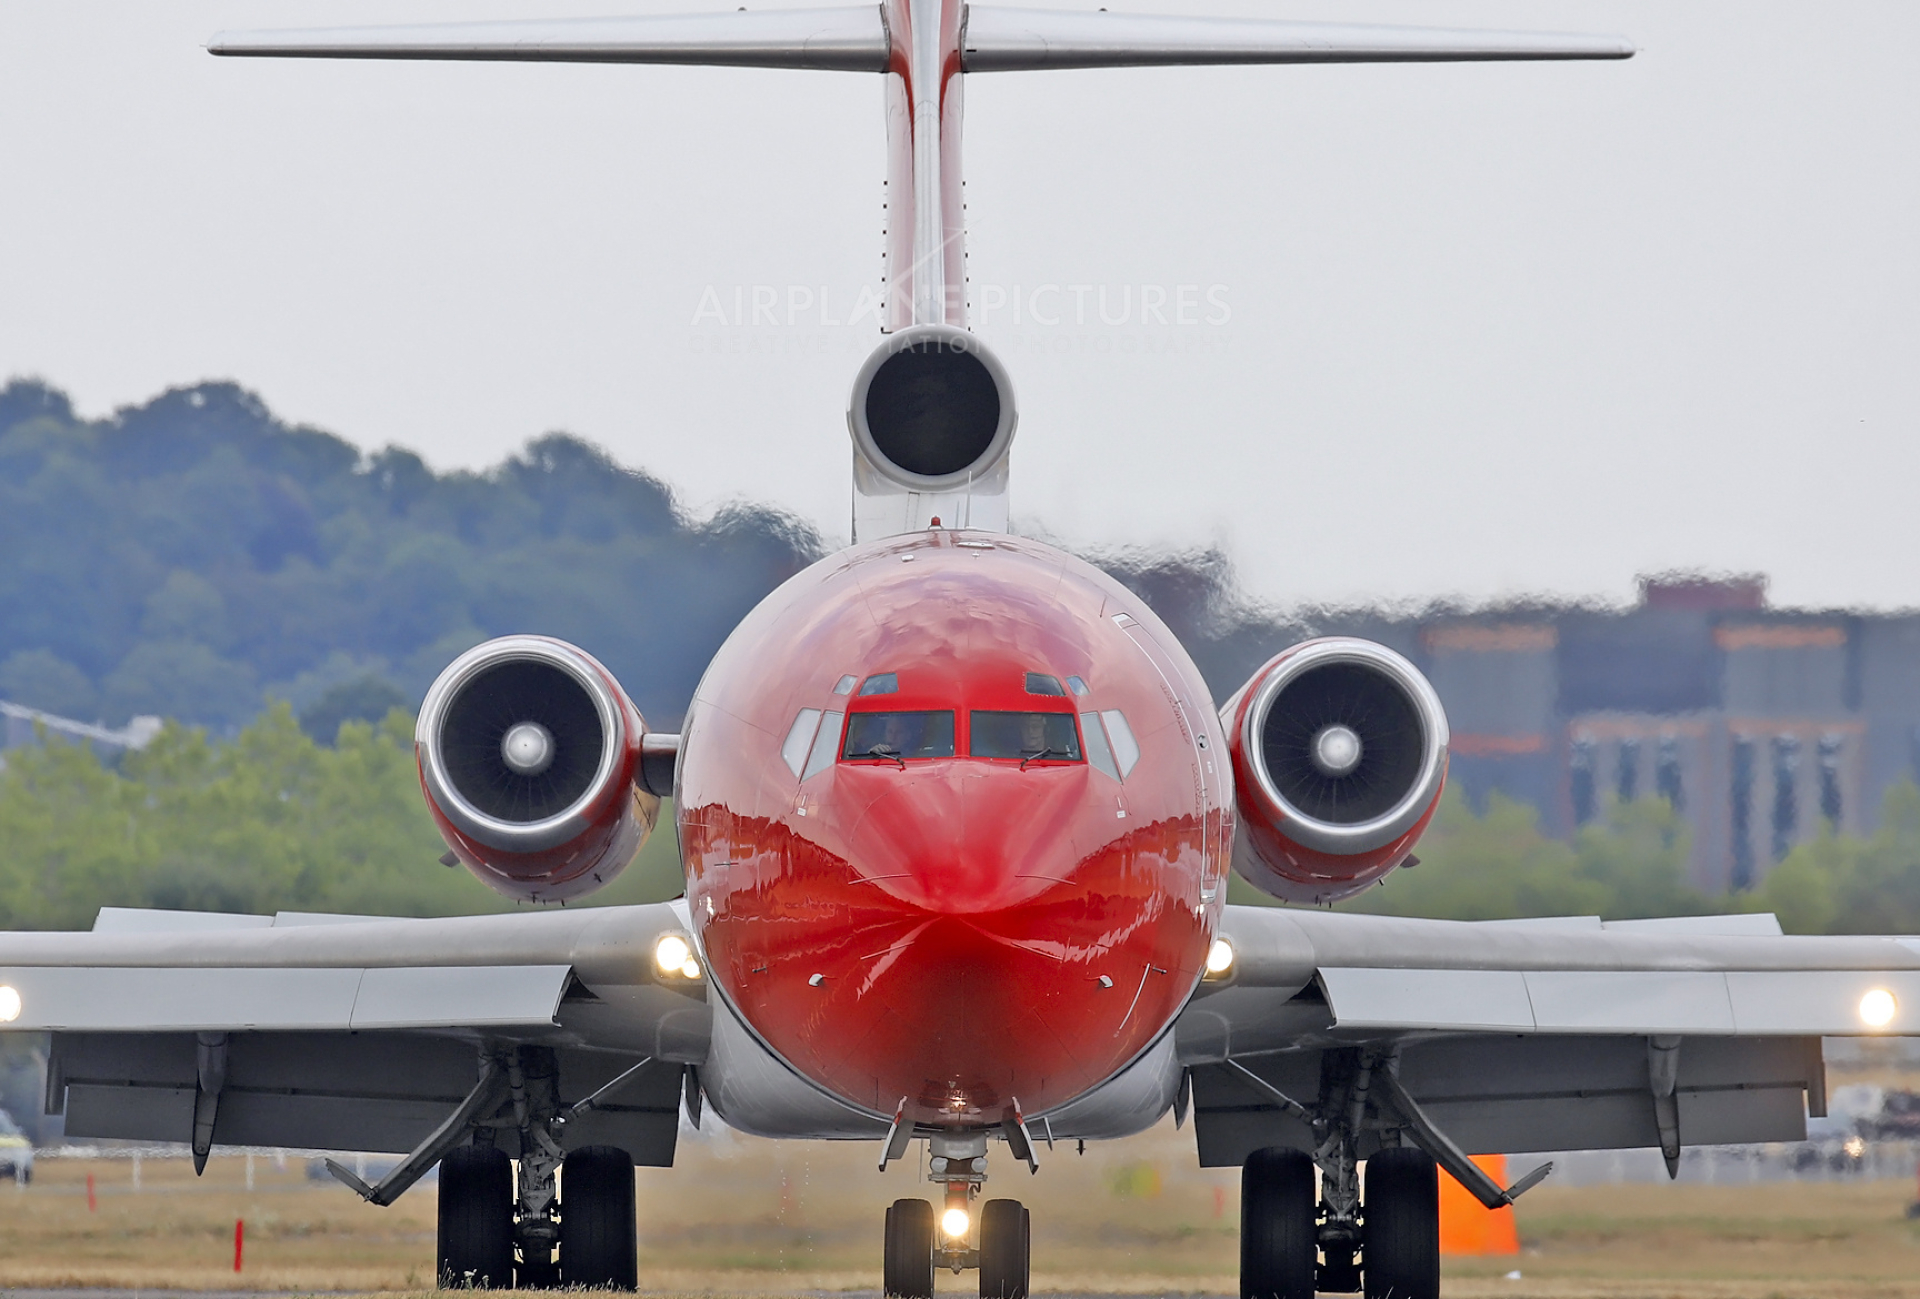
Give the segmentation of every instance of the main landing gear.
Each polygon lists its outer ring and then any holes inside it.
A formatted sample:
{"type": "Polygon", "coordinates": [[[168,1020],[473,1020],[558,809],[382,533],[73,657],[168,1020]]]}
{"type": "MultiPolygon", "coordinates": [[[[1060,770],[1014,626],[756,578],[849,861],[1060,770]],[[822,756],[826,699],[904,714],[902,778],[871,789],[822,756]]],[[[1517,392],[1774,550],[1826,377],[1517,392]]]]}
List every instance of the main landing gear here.
{"type": "Polygon", "coordinates": [[[957,1274],[970,1267],[977,1269],[981,1299],[1028,1299],[1032,1232],[1029,1211],[1015,1199],[992,1199],[979,1206],[976,1247],[968,1247],[968,1236],[976,1229],[972,1204],[984,1186],[987,1164],[985,1135],[981,1134],[930,1137],[930,1179],[945,1189],[939,1213],[926,1199],[898,1199],[886,1212],[883,1283],[888,1299],[933,1299],[935,1274],[942,1266],[957,1274]]]}
{"type": "Polygon", "coordinates": [[[1364,1214],[1343,1218],[1334,1204],[1316,1204],[1313,1157],[1302,1151],[1272,1148],[1256,1151],[1243,1166],[1241,1288],[1243,1299],[1312,1299],[1317,1292],[1364,1292],[1366,1299],[1439,1299],[1438,1170],[1432,1157],[1412,1147],[1377,1151],[1366,1163],[1364,1214]]]}
{"type": "MultiPolygon", "coordinates": [[[[456,1148],[441,1160],[436,1271],[441,1288],[535,1289],[592,1287],[631,1291],[638,1285],[633,1163],[627,1152],[613,1147],[585,1147],[566,1156],[560,1167],[561,1192],[556,1212],[516,1227],[513,1165],[504,1152],[486,1145],[456,1148]]],[[[523,1192],[529,1179],[522,1164],[523,1192]]]]}
{"type": "Polygon", "coordinates": [[[564,1154],[558,1137],[565,1120],[557,1100],[557,1068],[551,1051],[523,1047],[505,1056],[505,1096],[520,1136],[518,1178],[507,1154],[493,1145],[493,1127],[476,1125],[474,1144],[456,1147],[441,1157],[436,1279],[442,1288],[541,1289],[591,1287],[631,1291],[637,1288],[637,1238],[633,1159],[624,1149],[590,1145],[564,1154]]]}
{"type": "Polygon", "coordinates": [[[1363,1292],[1367,1299],[1439,1299],[1438,1169],[1442,1166],[1488,1209],[1508,1204],[1552,1171],[1547,1163],[1505,1189],[1492,1181],[1437,1127],[1399,1081],[1394,1055],[1353,1049],[1323,1057],[1321,1094],[1316,1105],[1301,1104],[1241,1064],[1227,1062],[1243,1083],[1307,1127],[1315,1143],[1312,1151],[1275,1147],[1254,1151],[1242,1166],[1241,1299],[1311,1299],[1318,1292],[1363,1292]],[[1370,1149],[1362,1177],[1358,1152],[1370,1149]],[[1316,1195],[1315,1166],[1321,1174],[1316,1195]]]}

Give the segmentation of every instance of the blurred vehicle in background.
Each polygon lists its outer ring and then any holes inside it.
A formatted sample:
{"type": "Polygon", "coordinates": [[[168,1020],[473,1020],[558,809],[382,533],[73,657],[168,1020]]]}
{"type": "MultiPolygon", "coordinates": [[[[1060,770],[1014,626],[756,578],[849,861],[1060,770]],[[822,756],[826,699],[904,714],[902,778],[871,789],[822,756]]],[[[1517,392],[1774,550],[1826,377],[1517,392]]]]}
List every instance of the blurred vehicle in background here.
{"type": "Polygon", "coordinates": [[[34,1151],[31,1143],[6,1111],[0,1109],[0,1177],[10,1178],[22,1184],[32,1181],[34,1151]]]}

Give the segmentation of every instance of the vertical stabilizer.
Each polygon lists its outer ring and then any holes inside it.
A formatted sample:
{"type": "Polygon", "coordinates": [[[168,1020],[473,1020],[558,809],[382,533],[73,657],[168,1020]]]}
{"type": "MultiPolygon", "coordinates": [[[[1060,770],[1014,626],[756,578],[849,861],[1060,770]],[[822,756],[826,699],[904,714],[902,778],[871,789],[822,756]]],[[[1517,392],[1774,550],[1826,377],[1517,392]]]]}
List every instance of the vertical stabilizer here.
{"type": "Polygon", "coordinates": [[[887,280],[885,326],[890,331],[921,324],[966,327],[965,272],[961,155],[963,108],[961,44],[966,14],[962,0],[883,0],[882,13],[890,44],[885,93],[888,140],[887,280]]]}
{"type": "Polygon", "coordinates": [[[967,330],[961,149],[964,73],[1165,65],[1506,61],[1627,58],[1635,51],[1623,37],[1476,31],[975,7],[962,0],[881,0],[877,5],[644,17],[221,33],[208,43],[211,53],[229,56],[692,64],[882,73],[887,137],[886,285],[882,330],[889,335],[857,378],[848,419],[853,442],[853,523],[857,540],[941,526],[1006,530],[1008,454],[1016,417],[1007,372],[967,330]]]}

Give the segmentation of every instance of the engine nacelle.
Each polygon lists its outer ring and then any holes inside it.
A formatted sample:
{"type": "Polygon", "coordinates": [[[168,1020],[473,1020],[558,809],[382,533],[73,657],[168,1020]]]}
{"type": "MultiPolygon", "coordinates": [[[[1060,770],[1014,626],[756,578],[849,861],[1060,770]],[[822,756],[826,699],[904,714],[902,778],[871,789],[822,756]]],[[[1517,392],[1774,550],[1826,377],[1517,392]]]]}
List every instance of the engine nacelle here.
{"type": "Polygon", "coordinates": [[[1011,382],[1004,367],[975,335],[951,326],[927,324],[903,329],[889,336],[865,363],[854,381],[847,418],[854,446],[855,530],[857,540],[926,529],[937,518],[945,528],[1006,529],[1009,452],[1018,417],[1011,382]]]}
{"type": "Polygon", "coordinates": [[[423,790],[439,830],[455,857],[493,890],[517,900],[549,903],[578,897],[610,883],[633,859],[658,819],[661,795],[671,792],[672,755],[678,737],[647,737],[642,716],[607,670],[583,650],[547,637],[516,635],[491,640],[464,653],[440,674],[427,693],[417,722],[416,749],[423,790]]]}
{"type": "Polygon", "coordinates": [[[1324,903],[1358,892],[1404,862],[1436,809],[1447,772],[1449,734],[1442,703],[1425,677],[1402,656],[1371,641],[1337,637],[1305,641],[1275,656],[1221,710],[1235,775],[1239,822],[1233,858],[1235,870],[1265,893],[1290,901],[1324,903]]]}

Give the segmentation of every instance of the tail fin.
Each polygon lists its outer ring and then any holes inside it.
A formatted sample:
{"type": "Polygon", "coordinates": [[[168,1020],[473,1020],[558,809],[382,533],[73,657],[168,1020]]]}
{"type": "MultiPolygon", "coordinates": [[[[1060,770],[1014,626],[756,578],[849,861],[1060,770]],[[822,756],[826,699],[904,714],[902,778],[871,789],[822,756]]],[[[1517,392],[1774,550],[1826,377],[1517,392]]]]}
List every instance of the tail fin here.
{"type": "MultiPolygon", "coordinates": [[[[956,351],[943,332],[966,328],[960,160],[963,73],[1163,65],[1501,61],[1627,58],[1635,51],[1625,38],[990,8],[955,0],[880,0],[879,4],[833,9],[741,11],[680,16],[220,33],[207,46],[214,55],[241,56],[689,64],[883,73],[888,140],[886,332],[911,330],[912,350],[956,351]]],[[[923,529],[939,510],[955,513],[950,476],[924,479],[877,463],[861,441],[855,416],[855,534],[923,529]]],[[[1005,415],[980,426],[1005,424],[983,478],[962,470],[961,517],[1005,527],[1006,441],[1012,430],[1010,388],[999,382],[1005,415]]]]}
{"type": "Polygon", "coordinates": [[[1136,66],[1607,59],[1630,58],[1635,48],[1622,37],[1176,17],[968,6],[961,0],[884,0],[879,5],[642,17],[219,33],[208,44],[210,53],[227,56],[683,64],[883,73],[889,77],[888,292],[885,329],[921,324],[965,325],[963,237],[958,157],[962,121],[958,73],[1136,66]]]}

